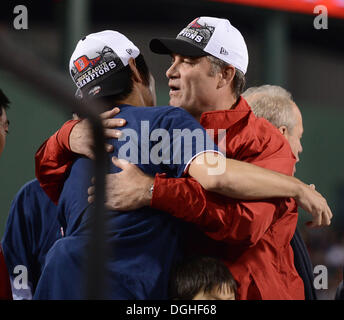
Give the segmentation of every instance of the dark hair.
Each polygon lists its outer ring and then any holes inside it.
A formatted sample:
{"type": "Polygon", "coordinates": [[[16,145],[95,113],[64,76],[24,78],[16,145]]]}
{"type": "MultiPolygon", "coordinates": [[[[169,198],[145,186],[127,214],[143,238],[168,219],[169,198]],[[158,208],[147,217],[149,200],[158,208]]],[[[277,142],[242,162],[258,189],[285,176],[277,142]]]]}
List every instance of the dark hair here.
{"type": "Polygon", "coordinates": [[[9,108],[10,101],[9,100],[6,95],[5,95],[1,89],[0,90],[0,116],[2,116],[3,108],[5,109],[5,110],[9,108]]]}
{"type": "MultiPolygon", "coordinates": [[[[129,66],[127,66],[128,70],[128,84],[125,89],[125,90],[118,94],[114,95],[112,95],[100,98],[106,105],[116,104],[120,101],[124,100],[125,99],[129,96],[133,89],[132,71],[131,70],[129,66]]],[[[140,55],[135,59],[136,65],[137,68],[142,78],[144,86],[149,86],[150,76],[150,72],[148,67],[142,54],[138,54],[140,55]]]]}
{"type": "Polygon", "coordinates": [[[226,265],[220,260],[209,257],[193,257],[183,261],[183,262],[179,264],[172,270],[170,280],[170,299],[190,300],[194,298],[198,292],[202,290],[206,293],[211,292],[218,285],[221,289],[223,285],[228,285],[235,294],[237,287],[233,277],[226,265]]]}
{"type": "MultiPolygon", "coordinates": [[[[235,73],[232,84],[232,87],[234,94],[235,97],[237,100],[244,91],[246,83],[246,79],[244,73],[238,69],[236,67],[235,69],[235,73]]],[[[212,64],[211,75],[215,75],[217,71],[218,72],[219,72],[227,66],[229,64],[225,62],[220,59],[213,56],[207,56],[207,57],[211,63],[212,64]]]]}
{"type": "Polygon", "coordinates": [[[237,69],[236,70],[235,75],[233,81],[233,88],[236,99],[238,99],[240,96],[244,91],[246,83],[246,79],[245,76],[243,72],[237,69]]]}

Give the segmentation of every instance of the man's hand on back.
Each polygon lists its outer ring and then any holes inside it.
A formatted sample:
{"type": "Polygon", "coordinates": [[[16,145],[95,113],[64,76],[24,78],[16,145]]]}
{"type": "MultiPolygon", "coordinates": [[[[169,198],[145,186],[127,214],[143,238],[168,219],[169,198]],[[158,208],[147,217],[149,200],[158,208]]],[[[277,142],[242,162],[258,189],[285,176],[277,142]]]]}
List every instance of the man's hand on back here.
{"type": "MultiPolygon", "coordinates": [[[[71,151],[75,153],[83,155],[91,159],[94,159],[94,144],[91,124],[88,119],[83,119],[73,127],[69,137],[69,143],[71,151]]],[[[113,128],[125,126],[126,122],[125,119],[113,118],[113,117],[120,112],[120,108],[117,107],[105,112],[100,115],[104,129],[104,134],[106,139],[111,138],[119,138],[121,135],[121,131],[113,128]]],[[[105,144],[105,149],[108,153],[113,151],[113,146],[109,144],[105,144]]]]}
{"type": "MultiPolygon", "coordinates": [[[[106,208],[110,210],[125,211],[134,210],[145,206],[149,206],[151,201],[152,195],[150,190],[154,182],[154,178],[146,174],[135,165],[125,160],[113,157],[112,160],[114,165],[123,170],[119,173],[109,174],[106,177],[106,200],[105,204],[106,208]]],[[[91,204],[94,200],[94,195],[95,189],[93,185],[88,190],[89,195],[88,200],[91,204]]]]}

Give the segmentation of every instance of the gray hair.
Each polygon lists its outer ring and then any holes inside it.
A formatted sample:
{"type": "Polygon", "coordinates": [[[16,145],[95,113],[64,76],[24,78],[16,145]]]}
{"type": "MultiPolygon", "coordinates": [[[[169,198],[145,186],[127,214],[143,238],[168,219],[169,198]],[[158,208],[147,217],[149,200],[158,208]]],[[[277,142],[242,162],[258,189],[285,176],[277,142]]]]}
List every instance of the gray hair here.
{"type": "MultiPolygon", "coordinates": [[[[236,68],[235,69],[235,75],[233,79],[233,88],[234,94],[236,99],[240,98],[239,97],[243,92],[245,87],[246,81],[244,73],[236,68]]],[[[217,72],[219,72],[227,66],[229,65],[229,64],[220,59],[213,56],[207,56],[207,57],[210,62],[212,67],[210,76],[214,76],[217,72]]]]}
{"type": "Polygon", "coordinates": [[[282,126],[286,126],[289,131],[293,130],[296,123],[296,119],[294,114],[293,109],[294,102],[292,96],[288,91],[283,88],[279,86],[271,85],[264,85],[257,87],[250,87],[241,95],[246,99],[252,110],[257,117],[261,117],[266,119],[278,128],[282,126]]]}

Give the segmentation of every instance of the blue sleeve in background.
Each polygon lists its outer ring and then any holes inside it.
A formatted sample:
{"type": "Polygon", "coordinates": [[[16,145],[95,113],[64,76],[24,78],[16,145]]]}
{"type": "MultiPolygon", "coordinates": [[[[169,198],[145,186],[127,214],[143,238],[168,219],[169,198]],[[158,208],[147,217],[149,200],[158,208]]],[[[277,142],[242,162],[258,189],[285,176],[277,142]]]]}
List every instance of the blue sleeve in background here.
{"type": "Polygon", "coordinates": [[[24,185],[17,194],[12,203],[9,214],[2,243],[5,258],[11,281],[13,295],[14,299],[31,299],[36,287],[44,263],[45,257],[50,248],[60,236],[60,226],[57,216],[57,208],[41,188],[37,180],[33,180],[24,185]]]}

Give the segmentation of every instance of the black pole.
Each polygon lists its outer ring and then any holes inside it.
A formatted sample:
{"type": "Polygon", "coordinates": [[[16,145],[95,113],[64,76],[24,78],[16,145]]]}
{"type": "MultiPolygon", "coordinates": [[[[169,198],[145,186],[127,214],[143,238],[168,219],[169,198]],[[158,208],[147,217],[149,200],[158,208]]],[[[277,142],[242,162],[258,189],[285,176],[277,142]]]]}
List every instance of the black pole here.
{"type": "Polygon", "coordinates": [[[76,112],[83,117],[88,118],[92,126],[95,144],[95,157],[94,168],[96,180],[95,183],[95,206],[90,245],[90,250],[88,256],[86,293],[85,298],[90,299],[100,299],[104,298],[105,239],[104,206],[104,196],[105,176],[107,169],[106,154],[104,148],[105,139],[99,113],[103,111],[101,106],[93,100],[92,104],[75,99],[73,92],[75,91],[62,75],[55,70],[49,65],[23,48],[13,44],[13,42],[9,41],[6,33],[0,32],[0,68],[11,72],[21,80],[29,84],[37,90],[61,103],[65,110],[76,112]]]}

